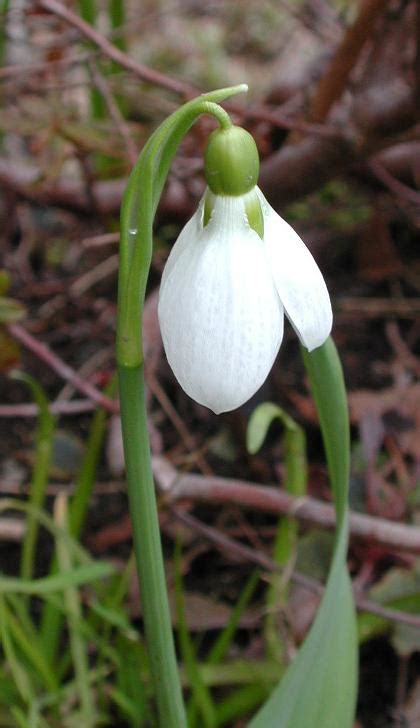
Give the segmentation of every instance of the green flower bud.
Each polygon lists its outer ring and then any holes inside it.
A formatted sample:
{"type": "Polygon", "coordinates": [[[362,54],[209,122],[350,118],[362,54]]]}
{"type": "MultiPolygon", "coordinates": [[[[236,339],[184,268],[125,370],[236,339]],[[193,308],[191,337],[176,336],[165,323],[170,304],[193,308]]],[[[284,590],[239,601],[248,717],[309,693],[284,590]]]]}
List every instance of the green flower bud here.
{"type": "Polygon", "coordinates": [[[259,172],[259,158],[257,148],[253,137],[245,130],[237,126],[232,126],[225,128],[219,128],[210,135],[205,152],[205,175],[208,186],[215,195],[237,196],[242,195],[253,189],[257,183],[259,172]]]}

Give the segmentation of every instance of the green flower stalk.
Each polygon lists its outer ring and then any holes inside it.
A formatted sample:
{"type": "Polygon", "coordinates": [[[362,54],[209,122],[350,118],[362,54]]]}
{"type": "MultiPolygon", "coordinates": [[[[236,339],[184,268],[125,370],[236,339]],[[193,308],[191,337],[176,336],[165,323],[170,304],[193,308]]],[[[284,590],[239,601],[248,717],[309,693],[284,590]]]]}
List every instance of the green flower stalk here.
{"type": "Polygon", "coordinates": [[[186,725],[170,619],[149,448],[143,378],[144,365],[141,332],[145,290],[152,254],[153,220],[172,159],[184,135],[201,114],[211,114],[221,127],[211,134],[205,153],[205,177],[208,185],[197,211],[182,231],[171,252],[162,279],[159,304],[159,319],[167,358],[181,386],[192,398],[219,413],[240,406],[258,390],[270,371],[282,341],[284,314],[288,317],[300,339],[320,418],[337,511],[337,534],[335,552],[323,602],[307,640],[284,679],[252,722],[253,728],[351,728],[356,692],[356,636],[351,587],[345,563],[348,533],[347,502],[349,443],[346,399],[340,363],[330,335],[332,320],[330,300],[322,275],[305,244],[287,223],[272,209],[257,186],[260,162],[254,140],[248,132],[235,126],[218,102],[248,89],[243,85],[215,91],[188,102],[163,122],[146,144],[131,175],[122,204],[117,339],[117,353],[123,433],[133,538],[141,590],[145,629],[161,728],[180,728],[186,725]]]}
{"type": "Polygon", "coordinates": [[[117,337],[117,356],[122,424],[130,511],[132,520],[134,547],[141,591],[144,622],[160,725],[164,728],[183,728],[186,724],[185,712],[176,660],[168,601],[151,464],[144,393],[144,365],[141,333],[145,290],[151,260],[153,241],[153,219],[171,163],[181,140],[195,120],[203,113],[212,114],[222,127],[231,125],[229,117],[217,103],[230,96],[248,90],[242,85],[206,94],[184,105],[159,127],[146,144],[131,175],[124,195],[121,214],[120,262],[119,271],[117,337]]]}

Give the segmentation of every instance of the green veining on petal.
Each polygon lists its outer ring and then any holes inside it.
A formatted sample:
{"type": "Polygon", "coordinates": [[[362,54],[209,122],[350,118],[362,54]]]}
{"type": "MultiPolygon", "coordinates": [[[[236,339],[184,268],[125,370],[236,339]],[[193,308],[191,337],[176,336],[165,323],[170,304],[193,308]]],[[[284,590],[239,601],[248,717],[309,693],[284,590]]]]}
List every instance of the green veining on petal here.
{"type": "Polygon", "coordinates": [[[264,219],[259,198],[254,189],[246,196],[245,205],[245,210],[248,222],[250,226],[259,236],[262,240],[264,237],[264,219]]]}
{"type": "Polygon", "coordinates": [[[210,191],[212,190],[207,189],[205,195],[204,203],[203,220],[203,227],[207,226],[212,216],[215,204],[216,196],[210,191]]]}

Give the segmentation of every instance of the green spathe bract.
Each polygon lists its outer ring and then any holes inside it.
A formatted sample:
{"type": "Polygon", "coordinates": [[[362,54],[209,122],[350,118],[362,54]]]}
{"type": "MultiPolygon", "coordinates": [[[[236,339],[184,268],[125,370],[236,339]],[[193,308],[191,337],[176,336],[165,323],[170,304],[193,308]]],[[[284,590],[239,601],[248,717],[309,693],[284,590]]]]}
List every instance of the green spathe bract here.
{"type": "MultiPolygon", "coordinates": [[[[117,352],[124,445],[135,551],[142,592],[144,620],[154,686],[161,728],[185,728],[186,721],[173,644],[150,458],[145,407],[141,331],[145,288],[151,259],[153,219],[171,162],[183,137],[201,113],[211,113],[223,127],[214,137],[216,146],[206,152],[206,172],[213,193],[229,196],[246,195],[256,184],[258,173],[258,159],[246,133],[233,132],[240,141],[233,154],[231,144],[224,143],[232,128],[228,115],[216,104],[229,96],[246,90],[246,85],[216,91],[188,102],[171,116],[156,130],[143,150],[130,178],[122,206],[117,352]],[[230,162],[221,165],[224,149],[230,162]],[[232,172],[232,165],[246,165],[232,172]]],[[[349,444],[346,398],[340,364],[331,338],[310,353],[304,350],[304,357],[320,417],[337,515],[337,536],[332,566],[320,610],[308,637],[285,677],[251,723],[254,728],[351,728],[354,714],[357,674],[355,619],[350,582],[346,567],[347,533],[347,499],[349,444]]],[[[256,212],[247,210],[246,214],[253,219],[256,212]]]]}

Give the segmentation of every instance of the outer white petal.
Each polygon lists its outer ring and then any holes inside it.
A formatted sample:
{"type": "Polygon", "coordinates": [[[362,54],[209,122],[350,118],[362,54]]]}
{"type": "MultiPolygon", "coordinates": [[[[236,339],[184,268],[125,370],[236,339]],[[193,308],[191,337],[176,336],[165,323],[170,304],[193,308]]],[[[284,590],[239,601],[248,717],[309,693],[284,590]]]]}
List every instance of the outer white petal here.
{"type": "Polygon", "coordinates": [[[266,252],[275,285],[287,316],[304,346],[310,351],[322,345],[330,333],[332,325],[332,312],[329,294],[322,275],[312,255],[301,239],[291,226],[278,215],[265,199],[262,193],[258,190],[261,201],[264,219],[264,240],[266,252]]]}
{"type": "Polygon", "coordinates": [[[205,194],[204,194],[199,203],[197,210],[187,223],[185,224],[172,248],[162,274],[161,285],[161,289],[179,257],[187,246],[193,241],[197,241],[203,230],[203,221],[205,194]]]}
{"type": "Polygon", "coordinates": [[[264,253],[262,239],[248,226],[242,197],[217,197],[211,220],[196,238],[191,226],[184,229],[171,254],[161,286],[158,312],[164,345],[168,360],[180,384],[193,399],[218,413],[236,408],[249,399],[263,383],[269,372],[281,343],[283,331],[283,310],[273,283],[264,253]]]}

